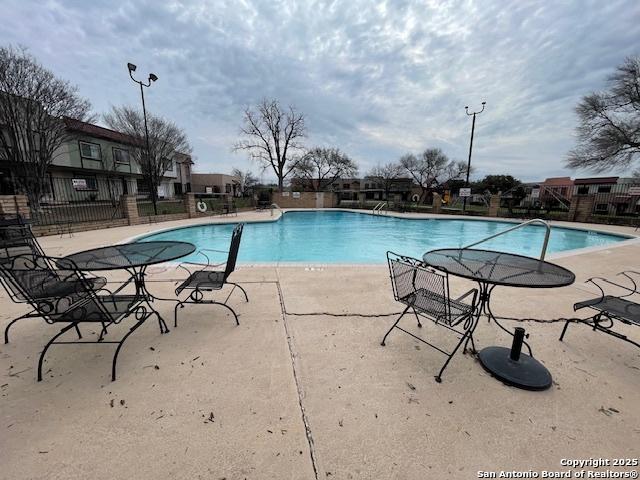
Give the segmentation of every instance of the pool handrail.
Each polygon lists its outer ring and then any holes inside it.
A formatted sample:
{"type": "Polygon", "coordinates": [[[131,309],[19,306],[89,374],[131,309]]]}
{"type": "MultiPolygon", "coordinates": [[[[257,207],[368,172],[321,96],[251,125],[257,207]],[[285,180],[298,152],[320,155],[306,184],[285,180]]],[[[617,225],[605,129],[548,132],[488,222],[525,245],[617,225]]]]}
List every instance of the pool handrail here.
{"type": "Polygon", "coordinates": [[[385,200],[384,202],[380,202],[376,204],[372,210],[372,212],[375,216],[376,213],[380,214],[383,208],[387,206],[387,202],[385,200]]]}
{"type": "Polygon", "coordinates": [[[502,235],[523,227],[535,223],[542,224],[546,229],[544,241],[542,247],[540,256],[540,260],[544,260],[546,253],[548,245],[549,237],[551,232],[551,228],[547,221],[537,218],[535,218],[521,223],[475,242],[461,247],[464,249],[470,248],[502,235]]]}

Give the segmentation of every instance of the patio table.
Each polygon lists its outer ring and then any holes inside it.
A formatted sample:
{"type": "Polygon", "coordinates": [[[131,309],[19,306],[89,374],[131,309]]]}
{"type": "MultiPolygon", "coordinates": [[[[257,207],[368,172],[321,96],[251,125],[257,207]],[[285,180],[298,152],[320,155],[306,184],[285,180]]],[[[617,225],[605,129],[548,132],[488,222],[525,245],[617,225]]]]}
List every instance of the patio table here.
{"type": "Polygon", "coordinates": [[[149,307],[158,317],[161,333],[167,333],[169,330],[164,320],[151,304],[155,298],[148,290],[145,283],[145,271],[148,266],[174,260],[189,255],[195,251],[196,247],[192,243],[172,241],[150,241],[109,246],[83,251],[69,255],[65,258],[74,262],[78,270],[87,271],[126,270],[131,275],[130,279],[117,289],[116,294],[133,281],[136,291],[136,295],[140,295],[149,307]]]}
{"type": "MultiPolygon", "coordinates": [[[[486,370],[503,382],[516,387],[533,390],[543,390],[550,387],[552,380],[550,372],[534,358],[530,347],[524,339],[526,333],[522,327],[517,327],[513,333],[498,322],[490,307],[491,293],[496,286],[502,286],[524,288],[553,288],[571,285],[575,280],[575,275],[565,268],[542,260],[515,254],[488,250],[456,248],[431,250],[423,255],[423,261],[432,267],[446,272],[452,275],[476,281],[479,286],[479,302],[476,308],[472,333],[483,314],[500,328],[513,337],[512,349],[497,346],[485,347],[478,355],[481,363],[486,370]],[[529,354],[520,353],[523,344],[527,347],[529,354]]],[[[468,340],[476,352],[472,334],[468,340]]]]}

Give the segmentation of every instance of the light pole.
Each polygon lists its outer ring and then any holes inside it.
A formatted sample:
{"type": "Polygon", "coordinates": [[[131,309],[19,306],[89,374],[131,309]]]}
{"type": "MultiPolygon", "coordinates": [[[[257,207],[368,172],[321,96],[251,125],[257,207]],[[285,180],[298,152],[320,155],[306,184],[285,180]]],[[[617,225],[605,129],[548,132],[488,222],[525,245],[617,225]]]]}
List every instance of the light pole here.
{"type": "MultiPolygon", "coordinates": [[[[147,83],[137,80],[133,76],[133,72],[135,72],[137,68],[136,64],[127,63],[127,67],[129,72],[130,78],[136,83],[140,85],[140,89],[143,111],[143,116],[144,120],[147,161],[149,161],[150,149],[148,129],[144,93],[143,87],[150,87],[151,83],[157,81],[158,77],[154,74],[150,72],[147,83]]],[[[156,195],[153,191],[153,185],[149,185],[150,193],[152,197],[154,209],[154,213],[157,214],[157,208],[155,199],[156,195]]]]}
{"type": "MultiPolygon", "coordinates": [[[[465,111],[468,116],[472,116],[472,128],[471,132],[469,152],[467,169],[466,174],[466,187],[469,187],[469,182],[471,162],[472,151],[474,135],[476,116],[484,111],[486,103],[486,101],[482,101],[482,108],[480,111],[469,113],[468,106],[465,106],[465,111]]],[[[464,197],[463,206],[463,212],[467,211],[466,208],[467,197],[464,197]]]]}

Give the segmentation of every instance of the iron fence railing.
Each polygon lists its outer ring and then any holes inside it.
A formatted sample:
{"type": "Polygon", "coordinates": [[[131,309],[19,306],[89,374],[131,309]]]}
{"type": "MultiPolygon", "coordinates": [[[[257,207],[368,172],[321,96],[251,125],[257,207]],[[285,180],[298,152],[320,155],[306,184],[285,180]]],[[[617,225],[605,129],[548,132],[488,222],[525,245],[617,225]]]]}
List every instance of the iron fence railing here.
{"type": "Polygon", "coordinates": [[[183,200],[158,200],[156,206],[156,210],[154,210],[153,203],[149,200],[138,200],[137,202],[138,216],[155,216],[157,210],[157,215],[162,215],[186,213],[186,207],[183,200]]]}
{"type": "MultiPolygon", "coordinates": [[[[125,218],[120,200],[123,190],[122,184],[119,180],[104,178],[97,180],[93,177],[84,178],[58,177],[49,176],[45,185],[44,192],[40,199],[36,200],[30,197],[29,202],[31,221],[34,225],[54,225],[104,221],[125,218]]],[[[21,183],[17,180],[18,189],[21,183]]]]}

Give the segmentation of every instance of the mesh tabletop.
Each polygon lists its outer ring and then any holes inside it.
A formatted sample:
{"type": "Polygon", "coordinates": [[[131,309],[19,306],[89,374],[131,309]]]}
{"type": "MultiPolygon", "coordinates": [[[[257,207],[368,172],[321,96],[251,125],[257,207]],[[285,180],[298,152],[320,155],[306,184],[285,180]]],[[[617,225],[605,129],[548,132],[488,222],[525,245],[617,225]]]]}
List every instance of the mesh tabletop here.
{"type": "Polygon", "coordinates": [[[163,241],[153,241],[109,246],[85,251],[73,254],[66,257],[74,262],[79,270],[86,270],[90,271],[120,269],[146,266],[171,261],[189,255],[195,251],[196,247],[188,242],[163,241]]]}
{"type": "Polygon", "coordinates": [[[502,252],[474,249],[439,249],[424,253],[423,261],[433,267],[445,271],[450,274],[490,284],[518,287],[537,288],[549,288],[565,286],[574,283],[575,275],[570,271],[560,266],[530,257],[502,252]]]}

